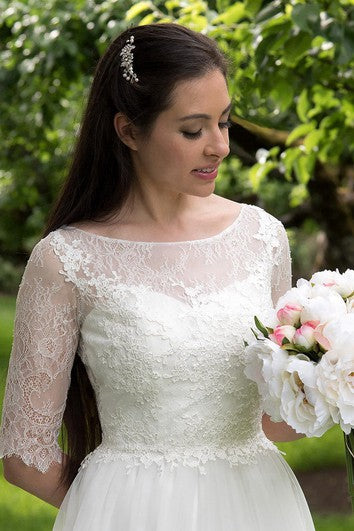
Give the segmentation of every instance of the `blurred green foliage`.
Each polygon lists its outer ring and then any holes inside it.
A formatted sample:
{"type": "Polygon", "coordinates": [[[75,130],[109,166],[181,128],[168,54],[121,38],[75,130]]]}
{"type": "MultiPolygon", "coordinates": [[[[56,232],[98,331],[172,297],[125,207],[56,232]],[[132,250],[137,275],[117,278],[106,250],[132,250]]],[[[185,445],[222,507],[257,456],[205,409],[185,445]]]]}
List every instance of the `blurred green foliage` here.
{"type": "Polygon", "coordinates": [[[64,178],[95,64],[113,37],[130,25],[171,21],[180,23],[212,36],[232,61],[229,85],[233,101],[231,139],[231,154],[217,183],[217,192],[240,201],[256,202],[278,216],[292,232],[296,274],[305,274],[303,257],[310,267],[348,267],[354,263],[353,180],[354,109],[353,94],[354,0],[310,1],[204,0],[73,0],[67,3],[60,0],[0,0],[0,133],[2,138],[0,155],[0,290],[13,291],[20,273],[10,264],[22,265],[42,231],[49,210],[64,178]],[[324,235],[323,253],[316,257],[305,253],[309,242],[302,237],[305,222],[312,247],[318,230],[324,235]]]}

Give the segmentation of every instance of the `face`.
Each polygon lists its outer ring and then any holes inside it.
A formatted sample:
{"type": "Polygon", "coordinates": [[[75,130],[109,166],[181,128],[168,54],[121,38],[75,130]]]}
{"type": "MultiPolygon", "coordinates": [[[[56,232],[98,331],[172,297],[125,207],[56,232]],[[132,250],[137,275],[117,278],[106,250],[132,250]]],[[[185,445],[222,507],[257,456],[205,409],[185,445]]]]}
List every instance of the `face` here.
{"type": "Polygon", "coordinates": [[[214,192],[217,169],[223,159],[229,154],[228,121],[230,106],[230,99],[225,79],[220,70],[215,70],[199,78],[182,82],[178,84],[173,93],[172,106],[159,115],[148,138],[137,138],[135,148],[132,152],[133,160],[138,179],[141,184],[156,188],[159,193],[164,192],[181,193],[199,196],[206,196],[214,192]]]}

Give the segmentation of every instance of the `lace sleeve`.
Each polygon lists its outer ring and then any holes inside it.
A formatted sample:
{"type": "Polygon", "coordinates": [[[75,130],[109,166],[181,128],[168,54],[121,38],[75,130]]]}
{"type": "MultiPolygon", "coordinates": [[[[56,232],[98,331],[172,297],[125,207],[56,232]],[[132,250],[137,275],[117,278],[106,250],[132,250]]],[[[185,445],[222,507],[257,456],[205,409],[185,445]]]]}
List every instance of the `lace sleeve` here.
{"type": "Polygon", "coordinates": [[[25,269],[17,295],[13,342],[8,371],[0,432],[0,457],[15,455],[20,457],[26,465],[32,466],[44,473],[53,462],[61,462],[62,453],[58,443],[58,436],[62,420],[69,383],[72,365],[78,342],[78,331],[77,290],[73,283],[67,281],[60,270],[60,263],[49,244],[50,234],[34,247],[25,269]]]}
{"type": "Polygon", "coordinates": [[[279,222],[277,225],[277,235],[278,245],[274,254],[272,276],[272,299],[274,306],[275,306],[280,296],[281,296],[292,287],[291,257],[289,243],[286,231],[283,225],[279,222]]]}

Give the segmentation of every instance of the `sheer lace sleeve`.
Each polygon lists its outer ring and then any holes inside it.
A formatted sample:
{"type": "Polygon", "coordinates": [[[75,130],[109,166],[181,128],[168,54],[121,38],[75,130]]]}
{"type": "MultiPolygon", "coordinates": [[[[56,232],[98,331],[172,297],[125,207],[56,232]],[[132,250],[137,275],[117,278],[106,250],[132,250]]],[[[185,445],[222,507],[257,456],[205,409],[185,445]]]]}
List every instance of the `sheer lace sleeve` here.
{"type": "Polygon", "coordinates": [[[42,472],[46,471],[52,462],[61,462],[61,451],[57,440],[61,424],[70,378],[70,374],[79,336],[77,290],[74,284],[66,279],[60,270],[60,262],[49,243],[51,233],[34,247],[25,269],[17,295],[14,336],[7,378],[0,433],[0,457],[14,455],[19,456],[26,465],[33,466],[42,472]]]}
{"type": "Polygon", "coordinates": [[[279,222],[277,225],[277,238],[279,243],[274,254],[272,277],[272,299],[274,306],[275,306],[280,296],[281,296],[292,287],[291,257],[289,243],[286,231],[283,225],[279,222]]]}

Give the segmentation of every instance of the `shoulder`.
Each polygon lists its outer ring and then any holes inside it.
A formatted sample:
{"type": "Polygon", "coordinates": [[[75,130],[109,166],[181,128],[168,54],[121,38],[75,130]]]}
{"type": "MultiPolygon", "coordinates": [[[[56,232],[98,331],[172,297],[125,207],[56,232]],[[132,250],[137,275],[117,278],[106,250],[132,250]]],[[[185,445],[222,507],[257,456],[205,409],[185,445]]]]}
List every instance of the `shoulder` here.
{"type": "Polygon", "coordinates": [[[260,223],[267,224],[279,229],[283,228],[285,231],[285,229],[281,221],[273,215],[264,209],[256,205],[246,204],[245,205],[249,212],[250,212],[251,216],[258,219],[260,223]]]}
{"type": "Polygon", "coordinates": [[[63,272],[63,264],[75,262],[75,257],[81,256],[81,253],[78,248],[75,252],[75,247],[71,231],[67,230],[64,226],[49,233],[36,242],[30,254],[26,267],[26,269],[40,269],[47,277],[51,276],[54,277],[63,272]]]}
{"type": "Polygon", "coordinates": [[[273,260],[280,253],[285,250],[289,253],[289,242],[286,230],[282,222],[277,218],[259,206],[246,204],[244,208],[246,208],[246,221],[249,230],[249,234],[253,234],[253,237],[263,243],[264,247],[270,254],[273,260]]]}

